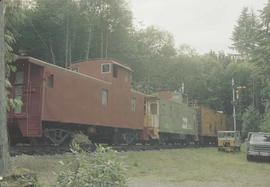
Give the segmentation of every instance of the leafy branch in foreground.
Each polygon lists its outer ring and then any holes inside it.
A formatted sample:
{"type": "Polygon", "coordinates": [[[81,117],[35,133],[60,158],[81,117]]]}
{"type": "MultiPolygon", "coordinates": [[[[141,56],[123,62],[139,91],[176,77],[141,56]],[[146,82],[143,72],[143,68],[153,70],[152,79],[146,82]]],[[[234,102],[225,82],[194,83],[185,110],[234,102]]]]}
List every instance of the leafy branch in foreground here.
{"type": "Polygon", "coordinates": [[[75,156],[75,160],[71,162],[65,163],[61,161],[60,162],[62,168],[60,174],[58,175],[57,182],[59,186],[72,187],[82,186],[93,187],[99,186],[101,187],[105,186],[108,187],[119,186],[121,187],[126,186],[127,178],[125,174],[125,167],[119,159],[119,154],[115,151],[110,148],[105,148],[99,145],[97,145],[95,153],[90,154],[81,148],[81,146],[73,141],[71,146],[71,150],[75,156]]]}

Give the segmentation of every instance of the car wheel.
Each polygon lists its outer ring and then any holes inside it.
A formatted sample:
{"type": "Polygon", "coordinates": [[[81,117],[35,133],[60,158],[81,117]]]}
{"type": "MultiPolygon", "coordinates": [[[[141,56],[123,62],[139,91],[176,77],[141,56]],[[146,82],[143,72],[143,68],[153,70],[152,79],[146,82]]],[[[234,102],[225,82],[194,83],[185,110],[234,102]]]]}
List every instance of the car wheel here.
{"type": "Polygon", "coordinates": [[[252,161],[253,160],[251,155],[247,155],[247,159],[248,161],[252,161]]]}

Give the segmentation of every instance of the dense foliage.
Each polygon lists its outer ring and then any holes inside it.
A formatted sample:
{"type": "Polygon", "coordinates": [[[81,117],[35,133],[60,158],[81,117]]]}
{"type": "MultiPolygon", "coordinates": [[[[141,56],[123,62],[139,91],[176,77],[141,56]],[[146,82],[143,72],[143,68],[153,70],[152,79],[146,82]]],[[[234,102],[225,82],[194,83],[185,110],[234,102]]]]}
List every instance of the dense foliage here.
{"type": "MultiPolygon", "coordinates": [[[[241,14],[233,33],[233,46],[242,56],[245,60],[245,62],[251,66],[253,71],[250,75],[253,79],[254,97],[252,98],[254,102],[252,103],[253,107],[248,107],[247,112],[243,117],[251,119],[255,116],[251,109],[260,111],[261,116],[265,116],[261,121],[260,130],[265,131],[270,131],[269,111],[270,87],[270,60],[270,52],[269,54],[270,44],[269,26],[270,20],[270,0],[264,7],[257,16],[253,10],[249,10],[248,8],[244,8],[241,14]]],[[[260,120],[258,119],[256,124],[252,124],[254,125],[249,128],[250,131],[257,129],[260,120]]]]}
{"type": "Polygon", "coordinates": [[[38,180],[36,174],[31,171],[27,169],[21,168],[16,168],[14,171],[10,172],[11,173],[7,176],[2,179],[4,180],[0,180],[0,186],[3,187],[13,187],[17,186],[24,187],[30,187],[28,186],[35,187],[41,187],[41,186],[38,182],[38,180]]]}
{"type": "Polygon", "coordinates": [[[243,137],[247,137],[249,131],[250,132],[256,132],[260,131],[260,122],[261,118],[259,113],[253,105],[252,105],[247,108],[242,117],[243,119],[242,129],[242,133],[243,137]]]}
{"type": "Polygon", "coordinates": [[[63,168],[59,175],[57,180],[59,186],[68,187],[87,186],[91,187],[100,186],[105,186],[112,187],[117,186],[121,187],[126,186],[126,180],[127,178],[125,173],[125,169],[123,165],[117,152],[109,148],[105,148],[101,146],[97,146],[96,152],[91,155],[83,150],[78,143],[72,143],[72,151],[75,156],[75,161],[67,163],[61,162],[63,168]]]}
{"type": "MultiPolygon", "coordinates": [[[[11,87],[11,85],[8,79],[8,78],[12,72],[14,72],[16,69],[14,65],[12,64],[13,60],[14,62],[15,56],[12,46],[16,44],[16,42],[15,38],[13,34],[9,29],[10,29],[9,24],[12,22],[11,19],[16,19],[16,16],[11,16],[13,11],[16,10],[15,4],[12,4],[11,1],[9,5],[8,3],[5,11],[6,17],[7,18],[5,22],[6,22],[6,26],[4,38],[5,42],[5,59],[6,67],[5,71],[7,79],[6,80],[7,95],[8,94],[11,87]]],[[[9,110],[12,108],[14,108],[20,105],[22,105],[22,103],[20,100],[11,98],[8,98],[7,105],[7,110],[9,110]]]]}

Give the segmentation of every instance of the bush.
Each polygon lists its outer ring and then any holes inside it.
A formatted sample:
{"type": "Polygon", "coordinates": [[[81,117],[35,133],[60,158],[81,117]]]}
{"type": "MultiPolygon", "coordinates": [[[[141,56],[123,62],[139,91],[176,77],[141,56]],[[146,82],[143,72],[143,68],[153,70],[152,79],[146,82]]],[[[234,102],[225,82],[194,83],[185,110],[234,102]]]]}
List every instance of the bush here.
{"type": "Polygon", "coordinates": [[[79,187],[77,186],[83,187],[85,186],[90,187],[94,187],[98,186],[103,187],[110,187],[117,186],[121,187],[126,186],[126,178],[125,171],[124,167],[120,161],[119,162],[119,157],[118,153],[110,148],[105,148],[101,146],[97,146],[95,153],[90,154],[85,151],[77,144],[73,142],[72,147],[72,151],[75,155],[75,161],[67,163],[60,162],[62,166],[62,170],[58,176],[57,181],[58,185],[65,187],[79,187]]]}
{"type": "Polygon", "coordinates": [[[266,132],[270,132],[270,114],[269,114],[265,115],[265,116],[263,120],[262,124],[260,128],[261,131],[266,132]]]}
{"type": "Polygon", "coordinates": [[[27,169],[26,169],[21,168],[17,169],[8,176],[4,178],[0,182],[0,186],[3,187],[39,187],[41,186],[38,182],[36,174],[27,169]]]}
{"type": "Polygon", "coordinates": [[[89,140],[88,136],[84,135],[86,134],[81,133],[77,133],[75,134],[74,134],[72,138],[71,145],[70,145],[72,150],[77,152],[84,151],[89,152],[93,152],[96,148],[94,144],[89,140]]]}

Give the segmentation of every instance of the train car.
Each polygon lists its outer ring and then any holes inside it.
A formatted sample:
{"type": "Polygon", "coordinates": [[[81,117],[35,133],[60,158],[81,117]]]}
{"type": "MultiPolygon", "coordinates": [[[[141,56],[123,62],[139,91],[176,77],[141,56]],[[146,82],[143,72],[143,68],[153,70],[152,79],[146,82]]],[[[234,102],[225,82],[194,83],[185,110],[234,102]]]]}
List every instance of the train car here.
{"type": "Polygon", "coordinates": [[[211,144],[217,144],[217,132],[220,131],[224,131],[229,130],[231,125],[230,118],[222,112],[220,112],[216,111],[204,106],[199,106],[197,110],[198,130],[199,137],[201,146],[202,145],[211,144]]]}
{"type": "Polygon", "coordinates": [[[157,99],[153,100],[153,98],[149,104],[148,102],[148,108],[151,110],[148,110],[148,114],[155,115],[157,116],[152,116],[152,120],[153,125],[158,133],[158,137],[161,142],[166,143],[177,143],[188,144],[191,142],[196,142],[198,139],[197,133],[198,131],[196,119],[196,110],[193,108],[188,106],[182,102],[182,98],[180,94],[176,94],[171,92],[161,92],[156,94],[157,99]],[[153,119],[157,119],[154,122],[153,119]]]}
{"type": "Polygon", "coordinates": [[[146,133],[150,140],[158,140],[162,142],[169,143],[200,143],[200,145],[215,145],[217,142],[217,131],[231,130],[232,122],[230,117],[224,113],[213,110],[208,107],[204,106],[200,106],[194,102],[190,102],[193,104],[188,104],[184,102],[181,94],[168,91],[164,91],[158,93],[153,96],[146,99],[145,128],[146,133]]]}
{"type": "Polygon", "coordinates": [[[88,134],[91,139],[98,142],[115,142],[122,141],[126,143],[131,143],[136,142],[140,134],[144,128],[144,101],[145,95],[131,89],[131,77],[132,71],[130,68],[112,60],[97,60],[78,63],[71,66],[69,70],[31,57],[18,57],[15,63],[17,70],[11,77],[10,81],[13,87],[11,91],[10,98],[22,99],[23,105],[16,108],[9,112],[8,117],[8,124],[10,135],[13,140],[30,139],[34,140],[46,139],[56,145],[64,143],[73,132],[82,131],[88,134]]]}

